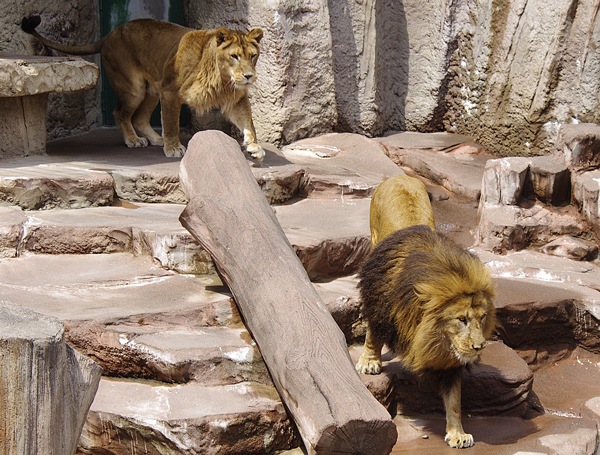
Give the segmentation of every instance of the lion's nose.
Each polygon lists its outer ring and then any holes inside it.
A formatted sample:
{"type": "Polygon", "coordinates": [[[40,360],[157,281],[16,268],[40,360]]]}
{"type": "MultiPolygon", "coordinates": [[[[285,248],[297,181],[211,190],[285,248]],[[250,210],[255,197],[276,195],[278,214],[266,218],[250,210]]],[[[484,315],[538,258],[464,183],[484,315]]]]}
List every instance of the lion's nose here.
{"type": "Polygon", "coordinates": [[[473,345],[472,343],[472,348],[477,351],[478,351],[484,348],[485,344],[486,343],[478,343],[480,344],[475,343],[473,345]]]}
{"type": "Polygon", "coordinates": [[[247,81],[249,81],[253,78],[254,74],[245,74],[244,77],[245,77],[247,81]]]}

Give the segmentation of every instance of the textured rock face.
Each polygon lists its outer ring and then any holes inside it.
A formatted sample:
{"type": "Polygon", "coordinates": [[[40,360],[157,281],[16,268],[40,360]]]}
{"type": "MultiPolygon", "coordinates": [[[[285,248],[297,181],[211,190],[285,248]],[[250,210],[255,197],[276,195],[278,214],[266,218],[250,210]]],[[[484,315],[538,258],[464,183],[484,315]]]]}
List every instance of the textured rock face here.
{"type": "Polygon", "coordinates": [[[205,2],[187,2],[187,17],[189,26],[196,28],[213,28],[224,26],[236,29],[263,28],[264,37],[261,43],[261,54],[257,66],[259,78],[251,92],[254,122],[261,140],[274,143],[291,141],[309,134],[315,134],[331,131],[336,118],[334,79],[328,11],[324,0],[305,0],[301,2],[288,2],[281,0],[266,2],[254,0],[238,1],[234,0],[220,1],[213,0],[205,2]]]}
{"type": "Polygon", "coordinates": [[[471,135],[493,153],[505,156],[542,154],[549,151],[556,139],[560,125],[576,119],[593,122],[600,118],[598,105],[600,58],[594,50],[600,39],[593,1],[586,0],[575,3],[565,0],[549,3],[542,0],[510,2],[499,6],[495,3],[472,0],[460,2],[422,1],[387,2],[372,0],[314,0],[290,3],[282,0],[268,3],[251,0],[230,2],[188,2],[188,21],[193,26],[211,27],[219,25],[264,27],[265,35],[253,103],[259,135],[265,141],[285,142],[335,129],[375,135],[387,130],[400,129],[427,131],[444,129],[471,135]]]}
{"type": "Polygon", "coordinates": [[[599,57],[594,50],[600,37],[597,26],[599,18],[594,13],[596,7],[592,1],[571,2],[566,0],[549,3],[541,0],[504,3],[500,7],[494,2],[461,1],[452,17],[457,17],[455,25],[456,33],[448,43],[450,58],[448,65],[447,110],[443,124],[451,130],[471,134],[491,151],[505,156],[539,154],[551,150],[561,123],[571,123],[572,119],[596,122],[599,114],[597,105],[599,57]],[[467,20],[463,22],[466,12],[470,12],[467,20]]]}

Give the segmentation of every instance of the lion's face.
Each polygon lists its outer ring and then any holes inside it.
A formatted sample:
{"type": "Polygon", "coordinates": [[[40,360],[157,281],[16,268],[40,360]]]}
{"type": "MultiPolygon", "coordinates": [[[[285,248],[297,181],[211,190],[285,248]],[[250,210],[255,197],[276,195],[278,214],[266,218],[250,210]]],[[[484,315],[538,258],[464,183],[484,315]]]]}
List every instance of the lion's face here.
{"type": "Polygon", "coordinates": [[[444,312],[443,317],[445,324],[444,330],[448,349],[459,362],[464,365],[477,361],[481,352],[495,325],[495,310],[493,304],[480,292],[473,295],[467,295],[459,296],[444,312]]]}
{"type": "Polygon", "coordinates": [[[217,32],[218,51],[217,56],[218,64],[221,75],[226,79],[228,83],[232,83],[238,89],[246,87],[254,82],[256,78],[255,66],[259,55],[259,43],[263,34],[261,29],[254,29],[246,34],[221,28],[217,32]]]}

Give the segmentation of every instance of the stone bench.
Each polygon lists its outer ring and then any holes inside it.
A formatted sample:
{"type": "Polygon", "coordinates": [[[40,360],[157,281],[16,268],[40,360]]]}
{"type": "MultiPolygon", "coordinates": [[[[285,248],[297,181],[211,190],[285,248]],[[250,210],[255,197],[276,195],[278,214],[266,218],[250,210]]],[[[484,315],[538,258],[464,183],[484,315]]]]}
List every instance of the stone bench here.
{"type": "Polygon", "coordinates": [[[46,153],[46,114],[48,94],[52,92],[60,92],[86,90],[95,87],[99,74],[98,66],[81,58],[71,57],[23,56],[0,53],[0,159],[42,154],[46,153]]]}

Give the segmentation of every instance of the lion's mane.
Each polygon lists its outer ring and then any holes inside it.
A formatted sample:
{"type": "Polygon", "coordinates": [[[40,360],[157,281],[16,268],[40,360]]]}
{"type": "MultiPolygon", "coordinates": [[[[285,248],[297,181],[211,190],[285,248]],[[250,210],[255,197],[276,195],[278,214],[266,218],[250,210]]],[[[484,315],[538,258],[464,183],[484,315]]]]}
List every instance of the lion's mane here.
{"type": "Polygon", "coordinates": [[[379,243],[364,263],[360,273],[359,289],[363,307],[363,311],[373,335],[380,343],[386,344],[403,358],[404,364],[413,372],[457,368],[462,365],[449,350],[447,341],[443,337],[449,308],[462,296],[479,294],[481,299],[487,303],[487,315],[482,330],[487,340],[495,328],[495,310],[492,300],[495,294],[495,289],[488,271],[478,258],[446,237],[421,224],[395,232],[379,243]]]}

